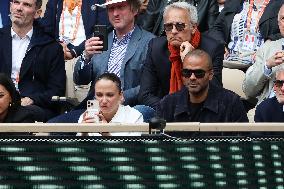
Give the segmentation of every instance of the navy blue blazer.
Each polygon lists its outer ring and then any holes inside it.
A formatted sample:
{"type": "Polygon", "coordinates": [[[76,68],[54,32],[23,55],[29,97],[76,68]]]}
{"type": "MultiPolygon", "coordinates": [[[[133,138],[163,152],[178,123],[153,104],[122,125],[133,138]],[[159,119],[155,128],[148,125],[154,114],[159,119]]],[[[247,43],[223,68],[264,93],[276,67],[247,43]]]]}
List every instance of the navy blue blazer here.
{"type": "MultiPolygon", "coordinates": [[[[108,18],[105,8],[99,8],[98,6],[94,12],[91,8],[91,6],[95,4],[101,4],[105,3],[105,0],[83,0],[82,3],[82,18],[85,31],[85,34],[87,39],[91,37],[93,32],[93,26],[97,24],[109,25],[108,18]]],[[[63,7],[63,0],[49,0],[46,6],[46,10],[44,16],[41,20],[41,24],[45,27],[45,31],[49,33],[54,36],[57,40],[59,37],[59,24],[62,11],[63,7]]],[[[79,46],[75,47],[73,47],[75,51],[77,56],[78,56],[83,52],[84,48],[84,42],[82,42],[79,46]]]]}
{"type": "MultiPolygon", "coordinates": [[[[124,104],[129,105],[137,105],[137,97],[140,87],[141,70],[146,56],[148,44],[151,39],[155,37],[153,34],[142,29],[136,25],[130,40],[127,48],[126,53],[121,66],[120,77],[121,82],[125,100],[124,104]]],[[[81,63],[80,58],[77,62],[74,68],[74,82],[78,85],[85,85],[90,83],[95,84],[93,82],[102,74],[107,71],[108,65],[108,61],[110,56],[113,39],[113,32],[110,32],[108,36],[108,50],[100,54],[95,54],[92,58],[90,64],[85,66],[81,70],[81,63]]],[[[92,86],[89,93],[93,96],[93,88],[92,86]]]]}
{"type": "MultiPolygon", "coordinates": [[[[35,105],[49,109],[52,111],[57,112],[57,107],[51,101],[52,96],[63,96],[65,93],[65,88],[66,78],[64,57],[62,47],[61,45],[48,35],[45,34],[41,28],[34,24],[34,28],[32,37],[26,53],[21,65],[19,79],[19,90],[21,97],[29,97],[33,100],[35,105]]],[[[5,27],[0,30],[0,73],[5,73],[9,77],[11,77],[12,65],[12,46],[11,27],[5,27]]]]}
{"type": "Polygon", "coordinates": [[[256,122],[284,122],[284,115],[283,108],[283,104],[281,104],[277,101],[276,97],[272,97],[274,98],[269,98],[260,103],[256,108],[254,120],[256,122]]]}

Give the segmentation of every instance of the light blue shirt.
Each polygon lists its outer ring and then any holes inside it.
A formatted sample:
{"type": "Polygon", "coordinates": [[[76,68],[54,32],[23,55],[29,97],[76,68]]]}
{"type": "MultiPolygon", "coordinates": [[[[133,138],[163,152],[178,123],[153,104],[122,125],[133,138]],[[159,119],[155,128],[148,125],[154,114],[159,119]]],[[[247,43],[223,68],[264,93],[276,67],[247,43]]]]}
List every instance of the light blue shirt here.
{"type": "Polygon", "coordinates": [[[1,12],[0,14],[0,28],[4,27],[3,26],[2,23],[1,12]]]}

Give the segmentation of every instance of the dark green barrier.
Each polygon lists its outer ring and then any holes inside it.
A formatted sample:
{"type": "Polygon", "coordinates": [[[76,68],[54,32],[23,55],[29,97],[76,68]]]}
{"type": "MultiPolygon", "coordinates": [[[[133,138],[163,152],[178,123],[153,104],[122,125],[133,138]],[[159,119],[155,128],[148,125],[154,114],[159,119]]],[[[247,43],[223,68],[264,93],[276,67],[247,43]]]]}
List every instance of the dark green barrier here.
{"type": "Polygon", "coordinates": [[[77,137],[23,137],[5,138],[1,137],[0,142],[0,188],[118,188],[145,189],[152,188],[156,189],[161,188],[239,188],[284,189],[284,143],[282,138],[217,138],[189,139],[185,140],[142,137],[138,138],[131,137],[127,138],[77,137]]]}

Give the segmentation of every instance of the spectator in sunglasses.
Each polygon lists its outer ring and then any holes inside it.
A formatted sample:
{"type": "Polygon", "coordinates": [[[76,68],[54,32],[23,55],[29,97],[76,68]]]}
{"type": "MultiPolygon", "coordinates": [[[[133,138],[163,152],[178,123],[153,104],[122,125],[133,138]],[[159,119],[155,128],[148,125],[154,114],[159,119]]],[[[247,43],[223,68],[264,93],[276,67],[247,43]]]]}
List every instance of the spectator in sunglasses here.
{"type": "Polygon", "coordinates": [[[149,106],[155,109],[160,100],[166,95],[180,90],[182,86],[181,73],[182,57],[190,51],[194,49],[202,49],[208,53],[212,59],[213,64],[212,71],[215,75],[212,75],[212,82],[216,85],[222,86],[222,66],[224,47],[214,39],[200,33],[197,27],[197,21],[198,21],[196,8],[188,3],[184,2],[177,2],[166,6],[164,13],[164,25],[166,36],[155,38],[150,41],[141,79],[139,96],[138,97],[140,104],[149,106]]]}
{"type": "Polygon", "coordinates": [[[255,116],[254,118],[255,122],[284,122],[284,85],[283,87],[284,81],[284,65],[280,65],[276,70],[276,77],[273,83],[274,83],[273,88],[276,96],[267,99],[260,103],[256,108],[255,116]]]}
{"type": "Polygon", "coordinates": [[[284,32],[284,3],[280,9],[278,13],[278,26],[280,30],[281,35],[282,35],[281,39],[274,41],[266,41],[259,49],[256,54],[256,60],[254,64],[250,66],[246,73],[245,78],[243,85],[243,90],[248,98],[253,98],[257,97],[259,104],[265,99],[275,96],[274,90],[273,89],[274,85],[273,81],[275,77],[276,68],[284,63],[284,44],[283,40],[284,32]]]}
{"type": "Polygon", "coordinates": [[[168,122],[241,122],[248,122],[247,115],[239,96],[233,92],[210,83],[213,78],[213,67],[211,58],[207,52],[197,49],[188,53],[185,57],[182,66],[181,77],[182,75],[182,82],[184,86],[180,91],[166,96],[161,100],[157,108],[157,115],[163,118],[168,122]]]}

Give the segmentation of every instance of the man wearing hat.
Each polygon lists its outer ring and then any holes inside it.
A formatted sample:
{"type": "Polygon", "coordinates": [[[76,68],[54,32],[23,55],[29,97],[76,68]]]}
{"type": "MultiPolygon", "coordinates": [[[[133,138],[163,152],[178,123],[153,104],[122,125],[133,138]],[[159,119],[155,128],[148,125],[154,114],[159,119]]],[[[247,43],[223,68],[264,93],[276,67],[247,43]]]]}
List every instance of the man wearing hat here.
{"type": "MultiPolygon", "coordinates": [[[[92,37],[85,42],[85,50],[77,62],[74,69],[74,82],[78,85],[86,85],[90,83],[92,84],[99,76],[105,72],[109,72],[114,73],[120,77],[122,84],[122,88],[124,95],[124,104],[133,106],[137,104],[137,97],[140,87],[140,83],[141,69],[147,54],[148,42],[155,36],[152,34],[144,30],[135,24],[135,18],[141,6],[141,0],[107,0],[105,4],[96,6],[106,7],[109,20],[114,29],[108,34],[108,48],[106,51],[102,51],[103,45],[103,41],[101,41],[99,37],[92,37]]],[[[88,97],[78,106],[84,110],[86,107],[86,100],[94,98],[94,87],[91,85],[88,97]]],[[[72,113],[72,120],[68,120],[68,122],[73,122],[78,118],[72,113]]]]}

